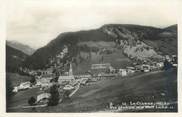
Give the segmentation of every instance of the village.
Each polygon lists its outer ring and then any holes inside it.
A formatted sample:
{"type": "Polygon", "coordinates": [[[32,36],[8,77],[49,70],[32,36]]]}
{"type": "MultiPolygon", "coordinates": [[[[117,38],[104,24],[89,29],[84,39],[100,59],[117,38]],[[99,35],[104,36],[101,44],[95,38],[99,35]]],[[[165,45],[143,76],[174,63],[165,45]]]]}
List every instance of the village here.
{"type": "MultiPolygon", "coordinates": [[[[115,69],[110,63],[106,63],[92,64],[90,67],[90,71],[84,74],[74,74],[73,71],[72,63],[71,62],[67,65],[69,65],[69,70],[64,72],[60,74],[59,72],[55,72],[53,68],[46,68],[48,69],[42,70],[36,70],[22,69],[22,71],[28,74],[34,78],[29,81],[20,83],[19,86],[14,87],[13,91],[14,93],[18,93],[23,90],[28,90],[34,88],[39,88],[39,89],[42,93],[38,95],[36,96],[38,97],[32,97],[28,100],[26,101],[31,102],[33,99],[33,103],[28,103],[32,106],[38,105],[42,105],[48,106],[48,103],[51,97],[50,88],[56,85],[58,88],[57,90],[59,94],[58,95],[58,99],[59,99],[58,103],[60,103],[65,100],[63,99],[66,98],[71,98],[78,90],[86,85],[91,85],[98,81],[109,79],[126,78],[126,76],[134,75],[140,73],[148,72],[157,71],[163,70],[164,66],[164,62],[167,60],[174,68],[177,67],[177,59],[176,55],[168,56],[170,55],[165,55],[164,59],[160,61],[155,62],[155,61],[151,62],[143,61],[143,63],[141,64],[135,63],[134,62],[132,66],[128,66],[124,68],[115,69]]],[[[63,49],[63,51],[58,57],[63,58],[68,51],[67,49],[63,49]]],[[[59,66],[54,67],[54,68],[58,68],[59,71],[59,66]]]]}

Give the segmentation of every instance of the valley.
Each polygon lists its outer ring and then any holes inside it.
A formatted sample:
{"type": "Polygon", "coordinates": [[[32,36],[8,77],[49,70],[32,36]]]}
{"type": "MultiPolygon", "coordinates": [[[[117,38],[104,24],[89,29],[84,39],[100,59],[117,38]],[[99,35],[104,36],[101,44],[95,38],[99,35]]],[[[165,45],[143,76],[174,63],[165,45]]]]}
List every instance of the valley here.
{"type": "Polygon", "coordinates": [[[146,26],[123,24],[106,24],[97,29],[73,32],[66,32],[59,35],[45,46],[33,51],[25,45],[22,47],[27,47],[27,51],[22,52],[18,47],[14,48],[12,46],[6,45],[6,62],[7,112],[141,112],[177,112],[177,94],[177,70],[178,66],[177,45],[177,25],[173,25],[166,28],[159,28],[146,26]],[[130,102],[134,103],[139,102],[154,102],[154,108],[145,108],[137,110],[132,109],[112,110],[110,106],[119,106],[124,103],[129,107],[130,102]],[[170,103],[164,108],[158,108],[160,102],[165,103],[165,102],[170,103]]]}

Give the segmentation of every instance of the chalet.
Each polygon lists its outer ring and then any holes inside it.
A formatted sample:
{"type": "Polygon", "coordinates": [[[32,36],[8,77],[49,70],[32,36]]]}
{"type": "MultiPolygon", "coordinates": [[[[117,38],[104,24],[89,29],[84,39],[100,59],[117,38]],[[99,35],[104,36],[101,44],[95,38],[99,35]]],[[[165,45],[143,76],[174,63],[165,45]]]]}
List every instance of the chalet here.
{"type": "Polygon", "coordinates": [[[115,69],[111,66],[110,65],[109,69],[111,73],[115,73],[116,71],[116,69],[115,69]]]}
{"type": "Polygon", "coordinates": [[[112,78],[116,76],[118,75],[115,73],[110,74],[112,73],[108,74],[109,73],[100,73],[95,77],[102,78],[112,78]]]}
{"type": "Polygon", "coordinates": [[[76,79],[78,80],[73,80],[68,83],[69,84],[72,86],[74,86],[78,84],[78,82],[81,82],[81,79],[76,79]]]}
{"type": "Polygon", "coordinates": [[[91,78],[91,75],[89,74],[83,75],[85,74],[81,75],[74,75],[76,79],[77,78],[79,79],[86,78],[91,78]]]}
{"type": "Polygon", "coordinates": [[[53,71],[53,69],[52,68],[48,68],[44,70],[40,70],[40,69],[36,71],[40,74],[43,75],[51,75],[53,71]]]}
{"type": "Polygon", "coordinates": [[[131,70],[135,70],[135,67],[126,67],[126,68],[131,70]]]}
{"type": "Polygon", "coordinates": [[[136,71],[141,71],[142,67],[142,65],[136,65],[135,68],[136,71]]]}
{"type": "Polygon", "coordinates": [[[144,64],[143,63],[141,70],[144,72],[149,72],[151,69],[150,65],[144,64]]]}
{"type": "Polygon", "coordinates": [[[21,83],[18,87],[18,90],[29,89],[31,87],[31,83],[28,81],[29,82],[25,82],[21,83]]]}
{"type": "Polygon", "coordinates": [[[50,82],[52,78],[43,78],[39,79],[36,79],[36,86],[46,87],[50,87],[52,84],[50,82]]]}
{"type": "Polygon", "coordinates": [[[173,67],[177,67],[177,63],[173,63],[173,65],[172,63],[173,67]]]}
{"type": "Polygon", "coordinates": [[[105,69],[110,68],[111,64],[110,63],[106,63],[104,64],[92,64],[91,69],[105,69]]]}
{"type": "Polygon", "coordinates": [[[53,78],[54,75],[52,74],[43,74],[45,75],[41,75],[42,80],[44,78],[45,79],[49,79],[53,78]]]}
{"type": "Polygon", "coordinates": [[[73,90],[74,88],[74,87],[70,85],[67,85],[62,89],[67,90],[73,90]]]}
{"type": "Polygon", "coordinates": [[[88,78],[82,78],[80,84],[85,85],[88,80],[88,78]]]}
{"type": "Polygon", "coordinates": [[[125,68],[127,69],[127,74],[130,74],[135,72],[135,67],[129,67],[125,68]]]}
{"type": "Polygon", "coordinates": [[[172,55],[172,65],[175,67],[177,67],[177,56],[176,55],[172,55]]]}
{"type": "Polygon", "coordinates": [[[173,60],[172,59],[169,55],[165,55],[165,59],[169,61],[169,62],[173,60]]]}
{"type": "Polygon", "coordinates": [[[110,63],[106,63],[104,64],[92,64],[91,67],[91,73],[95,75],[98,75],[100,73],[105,73],[109,71],[110,71],[111,67],[111,64],[110,63]]]}
{"type": "Polygon", "coordinates": [[[177,56],[176,55],[172,55],[173,62],[174,61],[178,60],[177,59],[177,56]]]}
{"type": "Polygon", "coordinates": [[[123,76],[127,76],[127,70],[125,69],[119,69],[119,75],[123,76]]]}
{"type": "Polygon", "coordinates": [[[51,97],[51,94],[49,93],[43,93],[37,96],[37,101],[35,102],[40,103],[47,103],[49,98],[51,97]]]}
{"type": "Polygon", "coordinates": [[[75,79],[73,75],[69,75],[67,76],[59,76],[58,82],[60,83],[64,81],[71,81],[75,80],[75,79]]]}
{"type": "Polygon", "coordinates": [[[152,64],[150,67],[150,69],[151,71],[158,70],[158,69],[157,65],[152,64]]]}
{"type": "Polygon", "coordinates": [[[18,92],[18,87],[14,87],[13,91],[11,92],[16,92],[14,93],[18,92]]]}
{"type": "Polygon", "coordinates": [[[36,72],[32,70],[33,71],[29,71],[28,74],[31,75],[37,75],[37,72],[36,72]]]}
{"type": "Polygon", "coordinates": [[[155,65],[159,68],[160,68],[164,67],[164,63],[163,62],[159,62],[155,65]]]}

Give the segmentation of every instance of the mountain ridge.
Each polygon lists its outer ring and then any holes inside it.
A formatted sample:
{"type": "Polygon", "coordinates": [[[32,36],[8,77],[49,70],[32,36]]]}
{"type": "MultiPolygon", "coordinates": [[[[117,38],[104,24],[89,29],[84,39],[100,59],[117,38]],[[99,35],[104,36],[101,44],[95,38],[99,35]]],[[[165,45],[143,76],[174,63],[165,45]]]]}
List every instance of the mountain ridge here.
{"type": "Polygon", "coordinates": [[[8,46],[9,46],[23,52],[24,53],[28,55],[32,55],[36,50],[27,45],[20,43],[21,42],[7,40],[6,42],[8,46]]]}
{"type": "MultiPolygon", "coordinates": [[[[143,56],[138,56],[139,55],[143,53],[144,57],[151,57],[148,55],[145,56],[146,52],[151,52],[155,55],[166,54],[176,54],[177,52],[176,47],[177,43],[177,29],[176,33],[173,27],[172,31],[168,30],[167,29],[167,34],[165,28],[158,28],[147,26],[134,25],[124,24],[108,24],[96,29],[88,30],[84,31],[70,32],[62,33],[55,38],[55,39],[51,41],[45,46],[37,50],[32,56],[28,57],[24,63],[25,67],[29,67],[34,69],[46,67],[44,66],[49,63],[50,58],[52,58],[61,51],[65,45],[68,46],[69,54],[70,58],[72,57],[76,57],[81,51],[83,55],[83,50],[88,50],[92,47],[88,47],[88,43],[87,45],[78,45],[79,42],[87,42],[91,41],[94,43],[99,43],[99,41],[110,42],[114,42],[115,46],[119,46],[120,47],[122,51],[120,53],[124,53],[127,57],[131,58],[142,59],[143,56]],[[133,54],[134,51],[138,51],[138,55],[133,54]],[[130,51],[129,47],[131,47],[133,52],[129,52],[130,51]],[[167,46],[171,44],[174,46],[169,47],[167,46]],[[127,53],[131,53],[129,54],[127,56],[127,53]],[[143,48],[144,52],[142,50],[143,48]],[[123,45],[128,45],[126,46],[123,45]]],[[[96,50],[100,51],[99,52],[103,50],[98,50],[99,46],[95,48],[91,48],[96,50]]],[[[89,55],[89,52],[86,53],[89,55]]],[[[176,26],[176,30],[177,28],[177,24],[176,26]]]]}
{"type": "Polygon", "coordinates": [[[19,67],[21,67],[23,62],[25,59],[26,58],[29,56],[24,53],[14,48],[13,48],[6,44],[6,71],[9,72],[17,72],[19,71],[19,67]]]}

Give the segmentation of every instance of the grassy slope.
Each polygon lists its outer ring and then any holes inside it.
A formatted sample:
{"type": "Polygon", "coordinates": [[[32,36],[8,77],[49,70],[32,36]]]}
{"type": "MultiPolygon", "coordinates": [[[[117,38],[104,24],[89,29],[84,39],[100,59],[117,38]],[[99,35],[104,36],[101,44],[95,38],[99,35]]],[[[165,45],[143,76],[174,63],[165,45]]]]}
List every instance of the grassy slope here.
{"type": "Polygon", "coordinates": [[[74,52],[75,50],[75,46],[78,42],[91,41],[109,41],[113,40],[111,39],[104,33],[100,31],[96,30],[91,30],[89,31],[84,31],[72,32],[60,34],[57,38],[53,40],[45,46],[39,49],[31,56],[26,59],[24,63],[25,65],[25,66],[36,69],[43,68],[44,68],[48,61],[48,58],[52,56],[54,56],[59,53],[62,49],[64,45],[70,45],[69,49],[70,48],[71,50],[69,52],[70,56],[73,56],[73,54],[78,54],[74,52]]]}
{"type": "Polygon", "coordinates": [[[82,62],[78,64],[78,66],[73,65],[73,70],[74,74],[77,74],[84,73],[89,70],[91,69],[91,65],[94,64],[102,63],[101,62],[102,55],[104,58],[103,61],[103,63],[109,63],[115,68],[126,68],[124,67],[129,66],[133,63],[132,62],[130,59],[123,55],[122,51],[120,50],[116,50],[114,53],[110,54],[106,55],[108,54],[101,55],[99,54],[94,54],[93,52],[91,60],[87,60],[83,61],[82,62]]]}
{"type": "MultiPolygon", "coordinates": [[[[117,103],[120,103],[122,99],[123,100],[129,100],[131,101],[138,100],[134,97],[138,96],[140,97],[144,97],[149,96],[147,97],[155,96],[155,100],[158,101],[163,99],[160,95],[160,93],[164,92],[165,88],[165,74],[163,73],[156,73],[158,74],[146,75],[147,76],[134,77],[126,79],[118,79],[110,81],[111,80],[107,80],[103,82],[102,81],[95,84],[96,85],[87,86],[79,90],[75,96],[71,99],[71,104],[70,102],[62,104],[61,106],[61,104],[57,107],[53,108],[49,108],[51,112],[63,111],[67,112],[68,111],[96,111],[101,110],[107,106],[110,101],[117,103]],[[123,97],[126,96],[127,98],[123,97]]],[[[173,81],[171,82],[173,93],[173,98],[176,98],[177,93],[176,92],[176,77],[177,76],[173,75],[173,81]]],[[[146,101],[154,101],[150,100],[146,99],[146,101]]]]}
{"type": "MultiPolygon", "coordinates": [[[[29,104],[27,103],[29,98],[32,96],[36,97],[39,93],[40,95],[40,93],[39,89],[30,89],[32,90],[27,90],[21,91],[14,95],[10,98],[9,103],[11,105],[7,105],[8,109],[8,111],[10,111],[14,111],[10,109],[10,110],[9,109],[9,108],[16,107],[24,105],[25,105],[29,104]]],[[[30,80],[31,78],[32,77],[20,75],[16,73],[11,73],[7,72],[6,75],[6,79],[11,82],[11,84],[14,88],[14,86],[18,86],[21,82],[25,82],[30,80]]]]}
{"type": "Polygon", "coordinates": [[[13,87],[18,85],[22,82],[25,82],[30,80],[31,78],[32,77],[20,75],[16,73],[12,73],[8,72],[6,74],[6,79],[10,81],[11,81],[13,87]]]}
{"type": "MultiPolygon", "coordinates": [[[[14,112],[14,111],[16,112],[19,111],[17,112],[21,111],[19,112],[23,111],[22,108],[19,107],[24,106],[28,106],[28,99],[33,96],[34,97],[36,98],[37,96],[38,95],[42,93],[39,89],[40,88],[35,88],[33,89],[21,91],[16,94],[11,98],[13,99],[10,99],[8,107],[7,111],[10,112],[14,112]],[[14,109],[15,108],[17,109],[14,109]]],[[[30,110],[25,110],[28,111],[30,110]]]]}
{"type": "MultiPolygon", "coordinates": [[[[135,76],[131,76],[129,77],[110,80],[106,80],[100,81],[92,85],[81,87],[78,91],[70,100],[65,101],[57,106],[43,108],[35,109],[39,112],[82,112],[97,111],[105,109],[111,101],[118,104],[122,101],[128,101],[126,100],[133,101],[143,101],[145,98],[145,101],[159,101],[166,100],[165,96],[162,96],[161,93],[162,93],[166,90],[165,85],[166,79],[166,75],[163,71],[158,73],[150,73],[142,74],[135,76]],[[151,99],[152,95],[153,96],[155,97],[151,99]],[[140,98],[135,98],[138,96],[140,98]]],[[[172,80],[170,83],[172,93],[172,97],[173,101],[176,101],[177,93],[177,81],[176,74],[173,70],[172,75],[172,80]]],[[[18,110],[13,110],[16,111],[23,111],[29,112],[30,110],[31,109],[25,110],[20,109],[18,110]]],[[[152,110],[155,111],[159,111],[157,110],[152,110]]]]}
{"type": "Polygon", "coordinates": [[[9,72],[17,72],[19,67],[23,64],[22,63],[25,59],[26,58],[29,56],[27,55],[22,52],[7,45],[6,46],[6,71],[9,72]]]}

